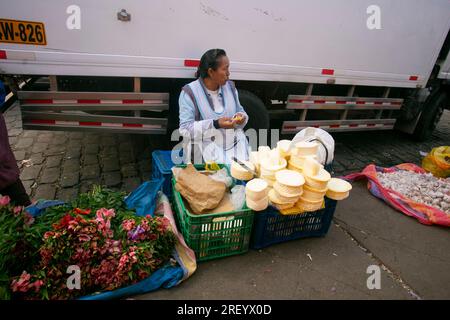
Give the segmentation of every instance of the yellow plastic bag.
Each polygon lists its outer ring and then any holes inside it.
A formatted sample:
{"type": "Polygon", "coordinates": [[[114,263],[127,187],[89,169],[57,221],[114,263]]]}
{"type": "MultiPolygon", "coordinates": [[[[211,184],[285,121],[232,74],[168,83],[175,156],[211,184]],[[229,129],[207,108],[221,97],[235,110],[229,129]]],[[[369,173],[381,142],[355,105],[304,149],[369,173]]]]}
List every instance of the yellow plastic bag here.
{"type": "Polygon", "coordinates": [[[422,163],[422,168],[429,172],[431,172],[434,176],[444,178],[450,176],[450,146],[440,146],[442,147],[433,148],[429,154],[423,158],[422,163]]]}

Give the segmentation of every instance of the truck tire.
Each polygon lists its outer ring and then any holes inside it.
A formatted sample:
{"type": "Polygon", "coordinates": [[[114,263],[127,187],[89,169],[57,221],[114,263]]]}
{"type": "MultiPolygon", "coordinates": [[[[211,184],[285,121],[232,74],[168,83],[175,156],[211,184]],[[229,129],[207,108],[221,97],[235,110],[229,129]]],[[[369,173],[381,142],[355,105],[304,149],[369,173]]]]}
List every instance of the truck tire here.
{"type": "Polygon", "coordinates": [[[251,128],[256,130],[261,129],[269,129],[270,125],[269,115],[267,111],[266,107],[259,97],[252,93],[248,91],[238,89],[239,100],[242,106],[248,115],[249,119],[247,124],[244,129],[245,130],[251,128]]]}
{"type": "Polygon", "coordinates": [[[440,119],[444,111],[447,97],[445,92],[441,92],[431,97],[429,101],[426,102],[424,106],[418,122],[414,131],[413,136],[416,140],[420,141],[424,141],[430,138],[440,119]]]}

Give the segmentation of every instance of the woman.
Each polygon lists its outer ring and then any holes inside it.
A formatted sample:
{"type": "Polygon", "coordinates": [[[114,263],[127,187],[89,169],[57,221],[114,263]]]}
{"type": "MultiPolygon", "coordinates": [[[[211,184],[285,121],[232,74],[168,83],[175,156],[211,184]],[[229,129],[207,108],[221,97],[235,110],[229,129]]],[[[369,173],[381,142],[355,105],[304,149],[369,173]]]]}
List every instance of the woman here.
{"type": "MultiPolygon", "coordinates": [[[[16,205],[27,206],[31,204],[31,202],[19,177],[20,172],[13,153],[10,147],[6,124],[3,115],[0,110],[0,195],[9,196],[12,202],[16,205]]],[[[0,109],[3,104],[6,92],[2,83],[0,80],[0,109]]]]}
{"type": "MultiPolygon", "coordinates": [[[[180,116],[180,134],[198,146],[204,162],[231,163],[232,158],[236,157],[240,160],[248,160],[248,143],[243,130],[248,121],[248,116],[239,102],[238,94],[233,82],[229,80],[229,60],[224,50],[220,49],[210,49],[201,58],[196,75],[198,79],[184,86],[179,98],[180,116]]],[[[192,161],[196,163],[200,161],[192,161]]]]}

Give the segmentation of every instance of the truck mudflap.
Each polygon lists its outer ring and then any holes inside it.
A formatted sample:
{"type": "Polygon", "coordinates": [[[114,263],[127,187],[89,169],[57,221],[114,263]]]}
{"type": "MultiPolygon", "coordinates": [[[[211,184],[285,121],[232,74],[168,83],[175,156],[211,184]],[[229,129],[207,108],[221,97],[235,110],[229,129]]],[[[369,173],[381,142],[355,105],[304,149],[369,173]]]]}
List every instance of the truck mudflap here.
{"type": "Polygon", "coordinates": [[[24,129],[42,130],[107,131],[126,133],[157,134],[165,134],[167,130],[167,111],[169,107],[169,93],[102,92],[69,92],[47,91],[23,91],[18,93],[19,100],[22,116],[22,125],[24,129]]]}

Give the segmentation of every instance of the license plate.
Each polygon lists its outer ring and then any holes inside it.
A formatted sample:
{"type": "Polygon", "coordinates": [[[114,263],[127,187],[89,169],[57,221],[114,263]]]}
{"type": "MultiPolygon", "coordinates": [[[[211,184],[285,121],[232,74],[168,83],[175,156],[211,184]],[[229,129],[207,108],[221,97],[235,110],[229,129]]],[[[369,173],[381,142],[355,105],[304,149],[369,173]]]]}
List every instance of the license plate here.
{"type": "Polygon", "coordinates": [[[46,38],[44,24],[40,22],[22,21],[18,20],[0,19],[0,42],[9,43],[27,44],[34,45],[46,45],[46,38]]]}

